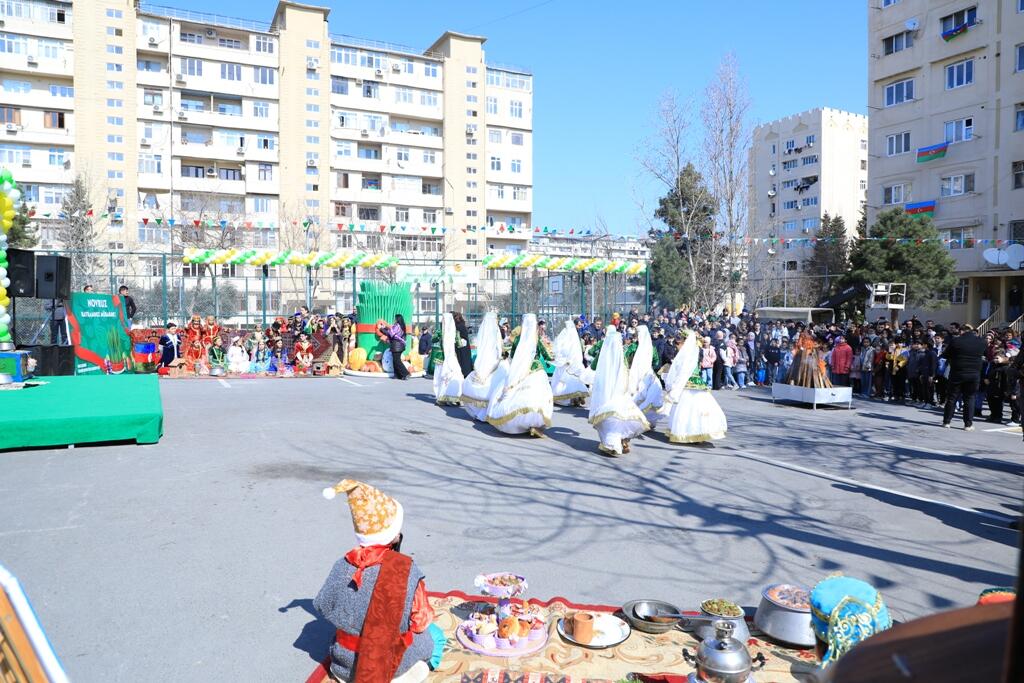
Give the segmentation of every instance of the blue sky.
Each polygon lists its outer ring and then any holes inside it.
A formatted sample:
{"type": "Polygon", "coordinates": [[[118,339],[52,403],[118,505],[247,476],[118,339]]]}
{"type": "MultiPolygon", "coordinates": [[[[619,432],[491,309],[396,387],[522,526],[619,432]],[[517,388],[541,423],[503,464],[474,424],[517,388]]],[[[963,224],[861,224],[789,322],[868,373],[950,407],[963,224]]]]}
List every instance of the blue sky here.
{"type": "MultiPolygon", "coordinates": [[[[867,70],[867,3],[862,0],[741,0],[702,2],[694,0],[614,2],[586,0],[513,0],[494,2],[391,0],[374,3],[306,1],[331,7],[331,31],[425,48],[447,29],[487,36],[487,60],[526,66],[534,72],[534,224],[560,228],[589,227],[601,215],[614,233],[634,234],[641,222],[633,190],[653,201],[658,189],[645,181],[635,160],[660,94],[671,88],[685,95],[699,96],[725,52],[734,52],[749,88],[755,124],[823,105],[866,114],[867,70]]],[[[270,21],[277,0],[220,0],[215,6],[218,14],[270,21]]],[[[201,11],[212,9],[208,0],[157,0],[162,4],[201,11]]]]}

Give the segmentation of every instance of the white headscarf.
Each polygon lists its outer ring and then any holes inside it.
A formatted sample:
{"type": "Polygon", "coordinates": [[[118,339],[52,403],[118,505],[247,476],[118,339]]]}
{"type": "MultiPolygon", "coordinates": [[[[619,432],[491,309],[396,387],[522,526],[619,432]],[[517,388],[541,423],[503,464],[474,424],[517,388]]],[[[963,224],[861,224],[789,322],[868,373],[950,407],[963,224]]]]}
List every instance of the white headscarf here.
{"type": "Polygon", "coordinates": [[[669,389],[669,395],[674,402],[678,402],[682,391],[697,367],[699,360],[700,350],[696,342],[696,333],[691,331],[687,336],[671,365],[666,380],[666,385],[669,389]]]}
{"type": "Polygon", "coordinates": [[[613,401],[626,395],[628,383],[628,371],[625,365],[622,337],[618,331],[611,331],[606,335],[601,349],[600,360],[591,392],[591,400],[589,416],[591,420],[607,410],[607,406],[613,401]]]}
{"type": "Polygon", "coordinates": [[[511,362],[506,386],[511,387],[515,386],[529,375],[536,354],[538,339],[537,319],[535,314],[524,315],[516,350],[511,362]]]}
{"type": "Polygon", "coordinates": [[[638,391],[644,378],[653,371],[653,346],[649,330],[645,324],[637,327],[637,348],[629,372],[628,388],[631,395],[638,391]]]}
{"type": "Polygon", "coordinates": [[[455,341],[456,331],[453,315],[449,312],[443,315],[442,346],[444,356],[443,365],[439,368],[435,368],[434,377],[434,389],[435,397],[441,397],[445,392],[448,383],[456,378],[461,382],[462,376],[455,349],[455,341]]]}
{"type": "Polygon", "coordinates": [[[502,355],[502,339],[495,312],[491,311],[486,313],[482,321],[476,337],[476,355],[474,367],[477,381],[487,380],[497,367],[502,355]]]}
{"type": "Polygon", "coordinates": [[[567,365],[571,368],[582,368],[583,362],[583,354],[579,334],[571,320],[567,320],[561,332],[557,335],[553,346],[554,364],[559,367],[567,365]]]}

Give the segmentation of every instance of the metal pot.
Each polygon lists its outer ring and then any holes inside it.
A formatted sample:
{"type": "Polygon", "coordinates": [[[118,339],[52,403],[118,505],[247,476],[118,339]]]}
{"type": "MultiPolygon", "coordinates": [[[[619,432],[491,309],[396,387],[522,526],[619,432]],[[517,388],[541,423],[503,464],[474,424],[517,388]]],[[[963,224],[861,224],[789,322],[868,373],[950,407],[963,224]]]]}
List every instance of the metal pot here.
{"type": "MultiPolygon", "coordinates": [[[[684,649],[683,654],[685,659],[696,666],[696,679],[710,683],[749,683],[754,663],[744,644],[732,636],[733,632],[732,622],[725,620],[716,620],[714,624],[714,636],[701,642],[695,657],[684,649]]],[[[763,655],[757,659],[763,664],[764,660],[763,655]]]]}
{"type": "Polygon", "coordinates": [[[701,640],[706,640],[714,638],[716,633],[716,623],[720,621],[729,623],[733,626],[732,637],[745,644],[749,638],[750,633],[744,616],[736,617],[723,617],[711,614],[701,608],[702,615],[681,620],[680,627],[684,630],[692,630],[694,635],[701,640]]]}
{"type": "Polygon", "coordinates": [[[762,598],[755,614],[754,621],[756,627],[765,634],[775,640],[803,647],[814,646],[816,641],[811,621],[809,593],[805,587],[785,584],[777,584],[766,587],[762,593],[762,598]],[[787,595],[791,599],[783,599],[787,595]]]}

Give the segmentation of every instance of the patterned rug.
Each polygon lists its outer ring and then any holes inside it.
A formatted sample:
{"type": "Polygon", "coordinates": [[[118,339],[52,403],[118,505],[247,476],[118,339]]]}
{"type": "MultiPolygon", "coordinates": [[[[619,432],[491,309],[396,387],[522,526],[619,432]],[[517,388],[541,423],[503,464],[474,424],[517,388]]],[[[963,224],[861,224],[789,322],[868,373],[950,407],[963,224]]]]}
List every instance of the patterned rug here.
{"type": "MultiPolygon", "coordinates": [[[[463,648],[454,637],[456,627],[471,613],[494,599],[454,591],[446,594],[430,593],[430,600],[436,615],[435,623],[450,637],[440,668],[431,674],[429,681],[460,681],[467,683],[612,683],[623,680],[681,682],[694,668],[682,657],[684,648],[694,655],[699,643],[692,635],[677,630],[661,635],[647,634],[634,630],[628,639],[618,646],[604,650],[591,650],[573,645],[563,640],[555,629],[556,621],[567,613],[579,610],[617,612],[617,606],[576,604],[558,596],[543,603],[532,599],[530,603],[541,607],[549,627],[549,642],[543,650],[533,655],[509,658],[496,658],[479,655],[463,648]]],[[[752,658],[763,653],[767,664],[753,675],[756,683],[784,683],[808,681],[817,664],[814,651],[787,648],[766,640],[751,626],[752,635],[747,644],[752,658]]],[[[330,679],[322,665],[307,679],[307,683],[328,683],[330,679]]]]}

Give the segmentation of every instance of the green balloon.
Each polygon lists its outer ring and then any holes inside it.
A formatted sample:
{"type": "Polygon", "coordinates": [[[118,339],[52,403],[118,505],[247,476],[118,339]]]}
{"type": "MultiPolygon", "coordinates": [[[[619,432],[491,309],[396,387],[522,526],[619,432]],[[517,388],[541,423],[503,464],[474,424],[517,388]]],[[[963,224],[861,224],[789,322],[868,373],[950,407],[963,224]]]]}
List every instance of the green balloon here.
{"type": "Polygon", "coordinates": [[[5,323],[0,323],[0,335],[5,335],[9,333],[9,328],[7,324],[5,323]]]}

